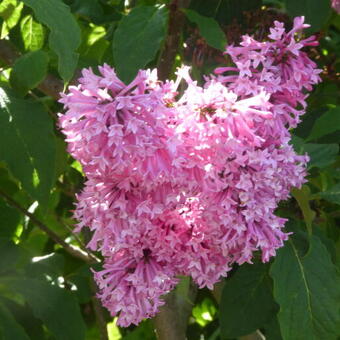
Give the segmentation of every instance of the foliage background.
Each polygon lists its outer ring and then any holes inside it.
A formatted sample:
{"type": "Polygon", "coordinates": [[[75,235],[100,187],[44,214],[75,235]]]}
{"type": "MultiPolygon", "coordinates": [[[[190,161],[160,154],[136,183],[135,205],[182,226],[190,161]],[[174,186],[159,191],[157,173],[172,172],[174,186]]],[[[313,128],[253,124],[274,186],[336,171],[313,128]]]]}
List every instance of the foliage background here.
{"type": "MultiPolygon", "coordinates": [[[[90,269],[100,267],[96,260],[97,254],[86,253],[84,245],[89,238],[89,234],[74,235],[71,231],[75,223],[72,217],[75,195],[81,189],[84,179],[80,165],[66,153],[63,139],[55,124],[60,107],[57,101],[59,92],[68,84],[74,82],[83,67],[94,67],[105,62],[115,67],[123,81],[131,80],[139,68],[157,67],[162,78],[171,76],[175,67],[183,63],[189,64],[196,79],[200,79],[218,65],[227,62],[222,53],[226,43],[238,43],[241,34],[247,33],[263,39],[274,19],[284,21],[289,28],[293,16],[304,15],[311,26],[308,32],[318,34],[320,45],[309,53],[323,70],[322,81],[308,99],[309,107],[302,123],[293,133],[296,151],[310,154],[308,183],[300,190],[293,190],[291,200],[282,203],[277,213],[290,219],[287,228],[295,233],[269,264],[261,264],[256,258],[253,265],[235,266],[228,278],[213,291],[201,290],[197,294],[187,326],[187,339],[236,339],[259,330],[270,340],[330,340],[339,338],[340,283],[339,278],[340,234],[340,160],[339,153],[340,131],[339,83],[340,61],[340,17],[331,9],[329,0],[184,0],[180,1],[132,0],[1,0],[0,5],[0,279],[0,339],[8,340],[37,339],[77,340],[107,339],[114,340],[155,339],[153,322],[149,319],[137,327],[120,330],[94,297],[95,289],[90,269]]],[[[187,300],[189,281],[184,278],[176,290],[177,296],[187,300]]]]}

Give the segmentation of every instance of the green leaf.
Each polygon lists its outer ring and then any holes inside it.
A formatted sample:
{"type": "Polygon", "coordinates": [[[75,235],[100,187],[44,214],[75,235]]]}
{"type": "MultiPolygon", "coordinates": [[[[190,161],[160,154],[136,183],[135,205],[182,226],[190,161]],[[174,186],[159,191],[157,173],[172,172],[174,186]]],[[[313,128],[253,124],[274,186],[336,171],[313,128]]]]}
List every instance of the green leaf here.
{"type": "Polygon", "coordinates": [[[48,61],[48,57],[47,53],[41,50],[37,50],[28,53],[22,56],[15,61],[10,77],[10,82],[13,88],[20,93],[25,94],[31,89],[35,88],[45,77],[47,73],[48,61]]]}
{"type": "Polygon", "coordinates": [[[47,275],[52,279],[50,280],[55,280],[59,277],[63,275],[64,267],[64,257],[60,254],[52,253],[47,255],[40,257],[35,258],[34,261],[29,262],[25,267],[25,272],[27,273],[27,277],[34,278],[40,278],[44,279],[47,275]]]}
{"type": "Polygon", "coordinates": [[[224,338],[233,338],[246,335],[265,325],[273,315],[277,307],[272,296],[271,282],[267,270],[267,266],[263,264],[243,264],[231,278],[227,280],[223,290],[220,305],[220,317],[221,333],[224,338]]]}
{"type": "Polygon", "coordinates": [[[22,326],[18,323],[10,312],[6,307],[5,305],[0,302],[0,336],[1,340],[31,340],[25,332],[22,326]]]}
{"type": "Polygon", "coordinates": [[[49,42],[50,47],[58,56],[58,71],[62,78],[67,82],[72,78],[78,61],[78,54],[74,52],[79,47],[81,38],[80,35],[80,29],[74,17],[70,12],[70,8],[60,0],[22,0],[26,5],[32,8],[38,20],[44,24],[50,29],[49,42]]]}
{"type": "Polygon", "coordinates": [[[336,107],[331,109],[316,120],[314,124],[311,132],[308,138],[307,137],[307,141],[313,140],[324,136],[334,132],[340,130],[340,107],[336,107]]]}
{"type": "Polygon", "coordinates": [[[2,237],[11,238],[14,236],[16,229],[21,217],[18,211],[14,208],[8,205],[7,202],[0,198],[0,215],[1,219],[0,230],[0,238],[2,237]]]}
{"type": "Polygon", "coordinates": [[[77,14],[94,21],[96,22],[101,20],[100,19],[104,16],[104,12],[103,9],[98,0],[75,0],[73,3],[71,8],[73,12],[77,13],[77,14]]]}
{"type": "Polygon", "coordinates": [[[245,24],[246,22],[245,17],[247,12],[254,12],[260,8],[262,4],[262,0],[208,0],[196,0],[190,2],[190,6],[189,8],[194,10],[200,14],[209,17],[214,17],[220,24],[227,25],[232,24],[233,20],[240,24],[245,24]]]}
{"type": "Polygon", "coordinates": [[[335,267],[331,261],[330,256],[325,247],[318,238],[312,236],[309,250],[304,257],[300,254],[296,244],[291,239],[286,243],[285,247],[279,250],[271,269],[271,275],[274,281],[274,295],[275,299],[280,305],[280,310],[278,316],[283,340],[335,340],[339,334],[340,282],[339,275],[335,267]]]}
{"type": "Polygon", "coordinates": [[[85,325],[78,305],[72,293],[66,290],[50,284],[46,282],[35,279],[30,279],[23,278],[19,279],[12,279],[8,280],[11,288],[23,295],[27,302],[31,307],[35,316],[43,321],[46,326],[57,340],[80,340],[84,339],[85,333],[85,325]]]}
{"type": "Polygon", "coordinates": [[[196,320],[196,321],[200,326],[204,327],[211,322],[212,322],[216,313],[216,309],[215,305],[211,299],[207,298],[206,298],[200,303],[195,305],[192,310],[192,314],[196,320]]]}
{"type": "Polygon", "coordinates": [[[203,16],[192,10],[185,10],[185,13],[188,19],[199,27],[200,33],[209,45],[219,50],[224,51],[227,44],[226,38],[224,33],[217,22],[212,18],[203,16]]]}
{"type": "Polygon", "coordinates": [[[0,16],[3,20],[3,22],[1,30],[0,39],[2,39],[6,37],[11,29],[16,26],[20,18],[22,9],[23,7],[23,3],[19,2],[16,0],[2,0],[1,4],[0,5],[0,16]]]}
{"type": "Polygon", "coordinates": [[[281,332],[280,330],[280,326],[278,322],[277,316],[275,315],[268,324],[264,327],[265,331],[265,339],[268,340],[282,340],[281,332]]]}
{"type": "Polygon", "coordinates": [[[338,183],[331,188],[331,189],[318,193],[317,196],[319,196],[321,198],[333,203],[340,204],[340,183],[338,183]]]}
{"type": "Polygon", "coordinates": [[[35,21],[31,15],[27,15],[21,20],[20,25],[20,29],[23,43],[26,51],[33,51],[38,50],[42,48],[44,44],[45,32],[43,26],[39,23],[35,21]]]}
{"type": "Polygon", "coordinates": [[[315,211],[312,210],[309,203],[311,199],[311,194],[310,189],[307,185],[303,185],[301,189],[293,188],[291,192],[293,196],[296,200],[303,214],[304,218],[307,228],[309,234],[312,234],[312,223],[316,215],[315,211]]]}
{"type": "Polygon", "coordinates": [[[22,249],[20,248],[11,241],[7,239],[1,239],[0,237],[0,273],[3,273],[12,270],[14,270],[16,265],[18,262],[22,253],[22,249]]]}
{"type": "Polygon", "coordinates": [[[138,70],[146,66],[148,62],[152,61],[160,47],[166,33],[166,27],[167,13],[165,7],[161,8],[149,6],[141,6],[133,9],[127,16],[123,17],[116,30],[113,39],[113,53],[116,69],[119,76],[123,81],[128,82],[132,80],[136,75],[138,70]]]}
{"type": "MultiPolygon", "coordinates": [[[[100,63],[104,55],[106,50],[111,47],[111,43],[105,39],[107,33],[106,29],[102,26],[96,26],[92,24],[91,26],[87,27],[83,30],[83,35],[82,44],[79,50],[81,56],[81,60],[85,59],[92,60],[97,63],[100,63]]],[[[111,53],[111,48],[110,51],[111,53]]]]}
{"type": "Polygon", "coordinates": [[[0,186],[1,190],[11,196],[18,192],[20,189],[17,182],[16,181],[11,175],[6,167],[6,165],[4,162],[1,166],[1,159],[0,161],[0,186]]]}
{"type": "Polygon", "coordinates": [[[335,162],[337,156],[339,151],[339,145],[337,144],[315,144],[309,143],[303,145],[303,152],[307,152],[310,157],[310,161],[308,165],[310,169],[311,168],[314,167],[323,168],[335,162]]]}
{"type": "Polygon", "coordinates": [[[153,326],[151,320],[145,320],[139,324],[134,330],[126,335],[123,339],[126,340],[156,340],[156,339],[153,326]]]}
{"type": "Polygon", "coordinates": [[[116,324],[116,319],[115,319],[107,324],[108,337],[109,339],[107,340],[121,340],[122,338],[122,337],[119,330],[118,326],[116,324]]]}
{"type": "Polygon", "coordinates": [[[91,287],[91,283],[93,279],[92,277],[93,275],[90,268],[88,264],[84,264],[75,271],[68,275],[68,281],[75,285],[78,288],[75,292],[80,303],[88,303],[91,299],[93,295],[93,293],[91,287]]]}
{"type": "Polygon", "coordinates": [[[68,154],[66,151],[66,143],[62,138],[56,137],[56,159],[55,157],[56,163],[56,170],[55,168],[56,175],[56,179],[68,169],[68,154]]]}
{"type": "Polygon", "coordinates": [[[312,32],[319,31],[323,27],[329,17],[330,17],[331,13],[330,1],[318,0],[298,0],[300,1],[292,0],[285,0],[286,7],[288,14],[292,17],[301,16],[305,16],[306,23],[310,24],[312,32]]]}
{"type": "Polygon", "coordinates": [[[339,144],[319,144],[307,143],[305,144],[303,139],[296,136],[292,136],[291,144],[294,146],[294,150],[299,154],[303,154],[308,153],[310,160],[307,167],[311,168],[316,167],[323,168],[335,162],[339,151],[339,144]]]}
{"type": "Polygon", "coordinates": [[[52,120],[41,104],[32,101],[17,98],[0,88],[0,159],[6,162],[13,176],[19,180],[26,191],[44,207],[46,207],[48,203],[50,191],[54,183],[55,177],[55,138],[52,126],[52,120]]]}
{"type": "Polygon", "coordinates": [[[15,294],[15,299],[19,301],[17,301],[1,296],[0,300],[3,304],[13,316],[18,323],[22,326],[24,330],[31,340],[46,340],[45,333],[43,329],[43,325],[41,321],[34,317],[33,313],[30,307],[26,304],[22,306],[22,298],[15,294]]]}

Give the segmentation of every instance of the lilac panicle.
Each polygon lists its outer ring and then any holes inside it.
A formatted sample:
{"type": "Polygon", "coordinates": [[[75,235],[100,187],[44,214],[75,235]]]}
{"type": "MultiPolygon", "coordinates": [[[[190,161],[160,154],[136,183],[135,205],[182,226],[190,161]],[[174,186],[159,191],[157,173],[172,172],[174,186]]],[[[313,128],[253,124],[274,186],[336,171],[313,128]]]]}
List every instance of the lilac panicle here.
{"type": "Polygon", "coordinates": [[[130,84],[124,84],[107,64],[99,68],[100,75],[95,75],[91,69],[85,69],[77,86],[70,86],[67,93],[60,96],[66,112],[59,117],[59,125],[66,138],[69,153],[81,163],[87,179],[83,191],[77,195],[75,216],[78,221],[77,231],[87,226],[93,233],[88,248],[102,253],[104,259],[103,270],[93,273],[99,289],[98,297],[113,316],[118,315],[118,324],[125,327],[155,315],[164,301],[160,298],[176,286],[179,275],[190,275],[199,287],[210,288],[228,273],[234,263],[252,262],[254,252],[261,250],[263,263],[268,261],[289,237],[284,231],[285,219],[276,216],[275,211],[280,201],[288,198],[291,187],[299,187],[305,182],[307,157],[296,154],[291,146],[289,129],[296,126],[305,112],[307,94],[319,80],[319,71],[303,49],[317,44],[314,37],[301,39],[301,32],[306,26],[303,17],[295,18],[293,28],[287,33],[282,23],[275,22],[266,41],[260,42],[244,35],[240,46],[229,46],[226,50],[235,65],[231,67],[219,67],[201,86],[191,79],[188,66],[180,68],[177,73],[177,81],[160,82],[155,71],[140,71],[130,84]],[[181,94],[178,90],[179,83],[186,83],[186,90],[181,94]]]}

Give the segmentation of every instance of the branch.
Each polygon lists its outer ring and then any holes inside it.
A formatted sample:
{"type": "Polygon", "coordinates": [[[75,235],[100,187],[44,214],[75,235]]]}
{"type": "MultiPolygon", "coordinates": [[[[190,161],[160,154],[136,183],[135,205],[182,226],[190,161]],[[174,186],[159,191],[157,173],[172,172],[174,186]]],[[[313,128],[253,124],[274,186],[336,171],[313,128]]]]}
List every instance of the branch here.
{"type": "Polygon", "coordinates": [[[160,57],[158,64],[158,73],[159,79],[164,80],[170,76],[181,39],[181,35],[183,26],[185,21],[185,14],[181,10],[181,8],[186,8],[189,6],[190,0],[173,0],[169,6],[170,10],[169,17],[168,31],[166,39],[163,50],[160,57]]]}
{"type": "MultiPolygon", "coordinates": [[[[105,319],[105,315],[104,314],[105,312],[100,302],[96,296],[94,296],[91,298],[94,311],[96,317],[96,321],[99,329],[100,335],[100,340],[107,340],[109,339],[107,327],[107,323],[105,319]]],[[[91,288],[94,292],[98,289],[97,288],[96,284],[92,277],[91,282],[91,288]]]]}
{"type": "Polygon", "coordinates": [[[220,279],[222,280],[214,284],[214,287],[212,291],[212,295],[213,295],[217,303],[220,304],[221,299],[222,295],[222,292],[225,285],[225,281],[224,279],[220,279]]]}
{"type": "MultiPolygon", "coordinates": [[[[45,78],[37,87],[38,89],[46,95],[51,97],[56,100],[60,98],[59,93],[63,91],[63,82],[55,76],[48,74],[45,78]]],[[[20,57],[20,53],[16,49],[9,41],[5,40],[0,40],[0,58],[6,65],[10,65],[14,64],[15,60],[20,57]]]]}
{"type": "Polygon", "coordinates": [[[7,194],[0,189],[0,195],[12,206],[28,217],[29,217],[32,222],[39,228],[43,231],[56,243],[62,246],[69,254],[90,264],[96,263],[99,261],[95,256],[88,252],[75,247],[67,243],[54,232],[50,229],[42,222],[38,219],[31,213],[14,200],[7,194]]]}
{"type": "Polygon", "coordinates": [[[253,333],[245,336],[239,337],[239,340],[265,340],[265,338],[263,334],[258,330],[253,333]]]}
{"type": "Polygon", "coordinates": [[[188,322],[196,295],[197,291],[197,287],[190,281],[190,286],[188,287],[188,291],[187,296],[183,296],[182,294],[178,294],[178,291],[175,289],[168,294],[164,297],[165,303],[160,309],[160,312],[155,316],[154,321],[155,327],[158,340],[186,340],[186,330],[188,322]]]}

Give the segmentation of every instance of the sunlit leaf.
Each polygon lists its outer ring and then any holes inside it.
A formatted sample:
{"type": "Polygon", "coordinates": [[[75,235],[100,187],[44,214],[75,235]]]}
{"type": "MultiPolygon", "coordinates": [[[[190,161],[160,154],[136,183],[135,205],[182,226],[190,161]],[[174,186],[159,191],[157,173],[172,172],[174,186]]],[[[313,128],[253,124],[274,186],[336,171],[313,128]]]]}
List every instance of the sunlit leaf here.
{"type": "Polygon", "coordinates": [[[16,25],[20,19],[21,13],[23,7],[23,3],[16,0],[3,0],[0,4],[0,16],[3,20],[3,22],[1,30],[0,39],[2,39],[6,37],[11,29],[16,26],[16,25]]]}
{"type": "Polygon", "coordinates": [[[46,25],[50,29],[49,42],[50,47],[58,56],[58,72],[65,81],[69,81],[72,77],[78,62],[78,55],[76,51],[80,44],[80,29],[68,6],[64,4],[61,0],[22,0],[26,5],[32,8],[38,21],[46,25]]]}
{"type": "Polygon", "coordinates": [[[43,26],[39,23],[35,21],[31,15],[27,15],[21,20],[20,25],[20,29],[25,50],[30,51],[34,51],[42,48],[44,44],[45,31],[44,30],[43,26]]]}
{"type": "Polygon", "coordinates": [[[146,66],[155,56],[160,47],[165,36],[166,30],[165,26],[167,17],[167,12],[165,8],[161,8],[150,6],[141,6],[132,9],[130,13],[121,20],[115,32],[113,40],[113,53],[115,64],[118,74],[123,81],[130,82],[136,74],[138,70],[146,66]]]}
{"type": "Polygon", "coordinates": [[[196,321],[200,326],[204,327],[213,320],[216,313],[216,308],[212,300],[207,298],[206,298],[200,303],[195,305],[192,311],[192,314],[196,320],[196,321]]]}

